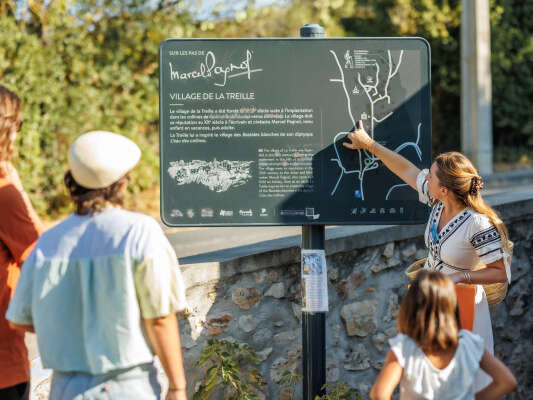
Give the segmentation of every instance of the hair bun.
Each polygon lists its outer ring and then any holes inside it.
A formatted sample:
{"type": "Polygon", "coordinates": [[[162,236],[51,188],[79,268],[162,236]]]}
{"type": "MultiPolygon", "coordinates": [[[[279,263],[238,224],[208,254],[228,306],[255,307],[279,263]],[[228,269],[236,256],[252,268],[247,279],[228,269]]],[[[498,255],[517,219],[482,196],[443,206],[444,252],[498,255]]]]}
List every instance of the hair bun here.
{"type": "Polygon", "coordinates": [[[477,195],[484,185],[483,186],[483,181],[481,177],[479,176],[473,176],[471,179],[471,184],[469,192],[472,195],[477,195]]]}

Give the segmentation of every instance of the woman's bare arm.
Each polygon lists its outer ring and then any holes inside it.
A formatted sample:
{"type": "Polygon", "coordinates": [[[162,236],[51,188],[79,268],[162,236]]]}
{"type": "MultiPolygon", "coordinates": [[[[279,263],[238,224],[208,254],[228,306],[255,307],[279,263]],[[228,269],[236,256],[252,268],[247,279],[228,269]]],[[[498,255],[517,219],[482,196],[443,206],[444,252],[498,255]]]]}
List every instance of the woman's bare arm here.
{"type": "Polygon", "coordinates": [[[368,136],[362,125],[362,121],[358,121],[358,128],[356,129],[347,136],[351,143],[346,142],[342,143],[344,147],[354,150],[360,149],[369,151],[378,157],[385,165],[385,166],[399,177],[406,183],[416,190],[416,180],[419,173],[421,170],[408,160],[399,154],[381,145],[368,136]]]}
{"type": "Polygon", "coordinates": [[[450,277],[454,283],[483,284],[502,283],[507,282],[507,276],[504,263],[503,258],[491,263],[486,265],[486,268],[481,269],[476,271],[470,271],[470,281],[467,280],[467,275],[462,272],[457,272],[450,275],[450,277]]]}

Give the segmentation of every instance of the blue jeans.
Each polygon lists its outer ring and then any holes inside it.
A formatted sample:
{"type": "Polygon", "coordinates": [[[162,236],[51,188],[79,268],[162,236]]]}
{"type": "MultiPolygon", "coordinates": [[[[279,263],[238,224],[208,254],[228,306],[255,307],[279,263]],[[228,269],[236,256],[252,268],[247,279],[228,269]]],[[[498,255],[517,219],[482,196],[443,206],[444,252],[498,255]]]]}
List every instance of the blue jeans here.
{"type": "Polygon", "coordinates": [[[161,387],[157,378],[157,370],[152,363],[148,363],[125,369],[113,371],[105,374],[94,375],[76,372],[66,372],[54,371],[51,386],[50,395],[49,400],[105,400],[126,399],[130,400],[160,399],[161,393],[161,387]]]}

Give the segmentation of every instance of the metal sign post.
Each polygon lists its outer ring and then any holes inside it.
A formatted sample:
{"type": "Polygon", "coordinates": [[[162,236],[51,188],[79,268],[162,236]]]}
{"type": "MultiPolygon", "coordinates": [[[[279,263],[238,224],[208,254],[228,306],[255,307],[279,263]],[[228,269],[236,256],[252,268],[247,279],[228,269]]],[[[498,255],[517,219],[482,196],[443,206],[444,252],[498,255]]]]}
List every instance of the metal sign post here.
{"type": "MultiPolygon", "coordinates": [[[[317,312],[313,313],[302,311],[302,350],[303,372],[303,400],[312,400],[323,394],[322,388],[326,381],[326,337],[325,333],[326,325],[326,312],[317,312]]],[[[312,249],[316,250],[325,249],[325,225],[302,225],[302,249],[312,249]]],[[[312,24],[307,24],[300,29],[300,37],[324,37],[324,30],[320,25],[312,24]]]]}
{"type": "MultiPolygon", "coordinates": [[[[303,400],[314,400],[316,396],[323,394],[322,386],[326,383],[326,338],[325,334],[326,320],[326,312],[308,312],[302,311],[302,349],[303,371],[303,400]]],[[[325,249],[325,225],[315,225],[313,226],[302,226],[302,249],[309,249],[318,250],[325,249]]]]}

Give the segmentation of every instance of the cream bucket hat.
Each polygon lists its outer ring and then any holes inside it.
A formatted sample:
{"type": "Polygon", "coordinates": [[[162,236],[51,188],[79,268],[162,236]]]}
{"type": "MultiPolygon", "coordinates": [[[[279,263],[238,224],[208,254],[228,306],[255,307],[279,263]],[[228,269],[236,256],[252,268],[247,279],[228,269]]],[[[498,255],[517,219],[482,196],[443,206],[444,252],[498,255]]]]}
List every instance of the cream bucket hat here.
{"type": "Polygon", "coordinates": [[[69,150],[68,165],[71,173],[75,181],[80,185],[89,189],[98,189],[106,187],[117,181],[133,168],[138,162],[140,158],[141,152],[138,146],[131,140],[121,135],[105,131],[92,131],[79,136],[72,144],[69,150]]]}

